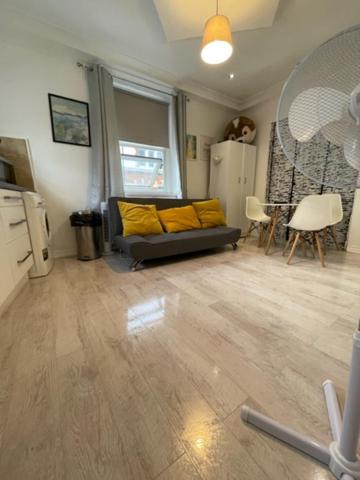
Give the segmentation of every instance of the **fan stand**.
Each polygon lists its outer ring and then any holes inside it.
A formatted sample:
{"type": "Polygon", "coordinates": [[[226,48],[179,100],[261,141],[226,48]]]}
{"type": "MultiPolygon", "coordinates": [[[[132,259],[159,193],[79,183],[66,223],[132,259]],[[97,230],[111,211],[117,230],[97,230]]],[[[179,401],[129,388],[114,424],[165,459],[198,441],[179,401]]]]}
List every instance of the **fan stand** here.
{"type": "Polygon", "coordinates": [[[323,383],[323,387],[333,441],[328,447],[287,427],[247,406],[243,406],[241,410],[241,417],[243,421],[251,424],[285,443],[327,465],[337,480],[360,480],[360,460],[357,456],[357,450],[360,431],[360,321],[359,326],[353,337],[353,347],[350,374],[344,411],[344,418],[342,422],[339,404],[334,385],[331,380],[327,380],[323,383]]]}

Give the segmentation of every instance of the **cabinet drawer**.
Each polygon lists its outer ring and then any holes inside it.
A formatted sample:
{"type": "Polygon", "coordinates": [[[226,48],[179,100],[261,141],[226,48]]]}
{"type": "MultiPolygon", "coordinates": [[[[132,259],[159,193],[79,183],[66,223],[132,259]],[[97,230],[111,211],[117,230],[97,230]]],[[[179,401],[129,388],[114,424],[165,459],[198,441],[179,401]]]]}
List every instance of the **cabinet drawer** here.
{"type": "Polygon", "coordinates": [[[33,264],[33,258],[30,241],[28,234],[25,234],[12,242],[9,246],[11,252],[12,268],[14,280],[16,285],[31,267],[33,264]]]}
{"type": "Polygon", "coordinates": [[[0,206],[5,206],[22,205],[23,201],[21,192],[11,190],[1,189],[0,190],[0,206]]]}
{"type": "Polygon", "coordinates": [[[18,205],[16,206],[11,206],[0,208],[0,214],[2,218],[2,224],[4,229],[5,239],[5,243],[10,242],[28,233],[28,229],[27,224],[25,210],[23,205],[18,205]]]}

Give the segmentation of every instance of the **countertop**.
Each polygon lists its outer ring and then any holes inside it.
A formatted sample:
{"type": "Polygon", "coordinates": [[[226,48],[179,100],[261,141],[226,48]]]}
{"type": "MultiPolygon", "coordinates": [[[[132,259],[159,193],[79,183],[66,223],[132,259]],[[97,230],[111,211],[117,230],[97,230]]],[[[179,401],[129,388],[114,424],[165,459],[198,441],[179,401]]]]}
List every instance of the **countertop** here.
{"type": "Polygon", "coordinates": [[[8,182],[4,182],[0,181],[0,189],[4,189],[16,191],[27,191],[27,189],[17,185],[6,183],[8,182]]]}

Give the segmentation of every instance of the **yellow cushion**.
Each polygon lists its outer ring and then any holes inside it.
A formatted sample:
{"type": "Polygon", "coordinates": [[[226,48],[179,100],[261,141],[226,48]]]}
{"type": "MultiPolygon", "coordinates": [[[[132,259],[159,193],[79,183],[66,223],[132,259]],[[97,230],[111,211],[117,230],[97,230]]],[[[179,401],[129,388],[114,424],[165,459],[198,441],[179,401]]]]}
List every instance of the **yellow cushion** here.
{"type": "Polygon", "coordinates": [[[158,218],[155,205],[145,205],[130,203],[119,201],[118,205],[123,225],[123,236],[135,235],[139,235],[143,236],[151,234],[162,234],[163,230],[158,218]]]}
{"type": "Polygon", "coordinates": [[[193,202],[193,205],[196,211],[198,217],[203,228],[208,228],[220,226],[226,226],[225,216],[218,199],[214,199],[210,200],[197,202],[193,202]]]}
{"type": "Polygon", "coordinates": [[[194,209],[193,205],[189,205],[183,207],[173,208],[162,210],[158,210],[157,213],[160,219],[162,225],[166,231],[166,232],[171,233],[179,232],[194,229],[200,229],[201,225],[194,209]]]}

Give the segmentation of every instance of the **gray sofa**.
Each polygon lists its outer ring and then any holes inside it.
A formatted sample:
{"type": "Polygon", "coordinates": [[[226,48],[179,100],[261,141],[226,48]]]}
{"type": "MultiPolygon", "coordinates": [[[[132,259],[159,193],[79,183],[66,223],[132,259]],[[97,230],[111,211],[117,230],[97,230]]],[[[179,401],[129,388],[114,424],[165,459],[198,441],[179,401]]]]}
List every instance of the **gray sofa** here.
{"type": "Polygon", "coordinates": [[[191,230],[183,232],[173,233],[166,233],[159,235],[151,235],[143,236],[133,235],[125,237],[121,234],[123,229],[117,203],[119,200],[122,201],[143,204],[155,204],[158,210],[188,205],[197,200],[185,199],[155,198],[132,198],[112,197],[108,199],[109,217],[109,226],[112,245],[113,249],[121,251],[133,259],[132,269],[136,269],[137,264],[145,260],[154,259],[220,247],[230,243],[235,250],[241,233],[240,228],[224,227],[191,230]]]}

